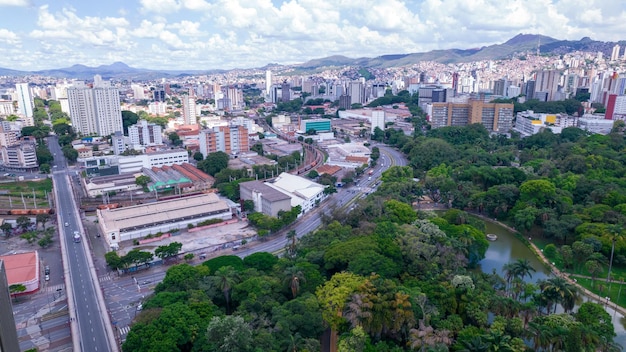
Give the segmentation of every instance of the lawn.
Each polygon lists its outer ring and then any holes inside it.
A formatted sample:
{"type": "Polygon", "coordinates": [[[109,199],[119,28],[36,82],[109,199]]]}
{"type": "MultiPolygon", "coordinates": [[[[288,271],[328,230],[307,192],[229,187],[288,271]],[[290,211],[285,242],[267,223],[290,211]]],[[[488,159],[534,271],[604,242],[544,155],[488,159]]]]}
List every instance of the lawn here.
{"type": "Polygon", "coordinates": [[[600,278],[595,280],[595,283],[592,288],[592,283],[591,279],[580,278],[576,277],[572,277],[576,280],[579,285],[596,294],[602,297],[609,297],[611,302],[616,303],[622,307],[626,307],[626,287],[624,287],[618,283],[614,283],[606,284],[606,278],[600,278]],[[620,287],[622,288],[620,293],[620,287]]]}
{"type": "Polygon", "coordinates": [[[14,182],[0,183],[0,208],[8,209],[9,208],[17,209],[28,208],[34,208],[35,206],[33,196],[33,192],[36,199],[37,208],[44,207],[49,207],[49,205],[46,197],[46,193],[51,193],[52,189],[52,180],[47,178],[40,181],[28,181],[14,182]]]}

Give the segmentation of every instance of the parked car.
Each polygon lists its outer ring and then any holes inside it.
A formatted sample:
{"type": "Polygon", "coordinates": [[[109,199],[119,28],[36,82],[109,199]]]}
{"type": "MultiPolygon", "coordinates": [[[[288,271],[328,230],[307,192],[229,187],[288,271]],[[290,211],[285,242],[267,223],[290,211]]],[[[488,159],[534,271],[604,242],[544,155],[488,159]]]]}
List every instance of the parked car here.
{"type": "Polygon", "coordinates": [[[45,275],[49,275],[50,274],[50,270],[49,266],[45,266],[44,272],[45,270],[45,275]]]}
{"type": "Polygon", "coordinates": [[[46,274],[45,277],[45,281],[49,281],[50,278],[48,274],[46,274]]]}

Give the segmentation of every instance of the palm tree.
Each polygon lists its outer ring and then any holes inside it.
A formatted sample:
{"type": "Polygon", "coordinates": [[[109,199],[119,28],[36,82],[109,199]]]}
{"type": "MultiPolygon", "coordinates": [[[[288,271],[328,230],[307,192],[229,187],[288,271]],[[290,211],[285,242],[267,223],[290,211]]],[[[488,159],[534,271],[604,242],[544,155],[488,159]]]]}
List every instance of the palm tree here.
{"type": "Polygon", "coordinates": [[[305,276],[297,266],[293,266],[288,268],[284,271],[285,277],[285,281],[287,282],[292,293],[292,298],[296,298],[297,294],[299,293],[301,282],[306,282],[305,276]]]}
{"type": "Polygon", "coordinates": [[[358,326],[362,327],[366,331],[368,331],[372,321],[373,317],[372,309],[374,305],[366,294],[362,293],[354,293],[346,305],[346,309],[343,315],[353,328],[358,326]]]}
{"type": "Polygon", "coordinates": [[[473,336],[472,338],[465,340],[460,341],[463,348],[458,352],[487,352],[489,349],[489,345],[483,340],[481,336],[473,336]]]}
{"type": "Polygon", "coordinates": [[[531,265],[528,259],[518,259],[514,264],[515,271],[516,275],[520,277],[523,281],[526,276],[527,276],[532,279],[532,274],[536,271],[531,265]]]}
{"type": "Polygon", "coordinates": [[[230,293],[233,286],[239,282],[239,276],[235,269],[231,266],[227,266],[219,268],[216,272],[214,276],[216,279],[218,287],[222,290],[226,303],[227,312],[231,311],[230,310],[230,293]]]}
{"type": "Polygon", "coordinates": [[[613,225],[609,225],[607,228],[611,235],[612,245],[611,250],[610,261],[609,265],[607,278],[606,282],[609,283],[610,280],[613,261],[614,254],[615,244],[618,239],[620,240],[623,239],[623,229],[621,225],[617,224],[613,225]]]}
{"type": "Polygon", "coordinates": [[[533,345],[533,349],[536,350],[546,349],[550,345],[550,341],[552,337],[552,333],[550,329],[542,324],[532,321],[531,321],[528,326],[527,332],[528,338],[532,339],[533,345]]]}
{"type": "Polygon", "coordinates": [[[415,319],[409,295],[401,292],[396,292],[393,300],[391,303],[391,307],[393,312],[391,332],[395,334],[400,335],[403,340],[405,339],[408,333],[408,328],[415,325],[415,319]]]}
{"type": "Polygon", "coordinates": [[[576,300],[578,297],[578,292],[577,288],[562,277],[553,277],[551,278],[540,282],[539,284],[541,291],[541,295],[547,304],[547,312],[550,313],[552,305],[554,304],[554,311],[556,311],[556,304],[560,303],[566,312],[572,309],[576,300]]]}

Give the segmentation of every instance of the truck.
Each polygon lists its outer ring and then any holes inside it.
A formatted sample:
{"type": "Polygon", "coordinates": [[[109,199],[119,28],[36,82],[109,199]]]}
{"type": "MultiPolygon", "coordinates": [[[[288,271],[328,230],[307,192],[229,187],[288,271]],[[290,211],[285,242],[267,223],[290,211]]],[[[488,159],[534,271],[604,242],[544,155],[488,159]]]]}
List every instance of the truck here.
{"type": "Polygon", "coordinates": [[[371,175],[369,176],[373,175],[374,170],[372,168],[370,171],[369,169],[368,175],[371,175]]]}
{"type": "Polygon", "coordinates": [[[78,231],[74,231],[74,234],[73,239],[75,243],[79,243],[81,241],[81,237],[79,232],[78,231]]]}

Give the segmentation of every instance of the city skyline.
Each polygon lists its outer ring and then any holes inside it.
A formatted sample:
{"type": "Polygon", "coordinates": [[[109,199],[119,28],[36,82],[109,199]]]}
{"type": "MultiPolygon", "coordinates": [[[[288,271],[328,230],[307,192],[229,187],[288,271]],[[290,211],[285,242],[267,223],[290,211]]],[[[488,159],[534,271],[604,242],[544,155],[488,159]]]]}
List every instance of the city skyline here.
{"type": "Polygon", "coordinates": [[[558,39],[577,40],[585,36],[604,41],[619,41],[626,29],[626,23],[619,20],[626,16],[626,4],[617,1],[580,1],[573,7],[571,1],[554,0],[510,1],[505,3],[488,0],[477,3],[448,0],[341,1],[337,2],[302,0],[283,1],[201,0],[155,0],[92,2],[69,0],[57,3],[46,0],[0,0],[0,10],[5,15],[0,26],[0,50],[5,53],[0,67],[21,70],[35,70],[66,67],[76,64],[95,66],[122,61],[133,67],[153,69],[226,69],[260,67],[269,63],[292,64],[333,55],[353,57],[373,57],[381,55],[423,52],[439,49],[464,49],[502,43],[520,33],[545,35],[558,39]]]}

